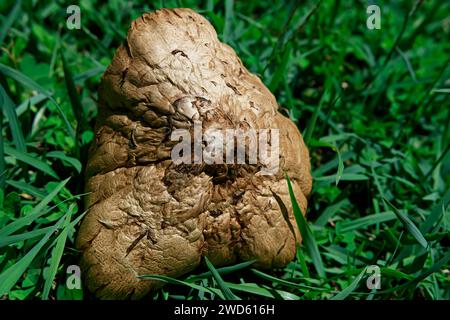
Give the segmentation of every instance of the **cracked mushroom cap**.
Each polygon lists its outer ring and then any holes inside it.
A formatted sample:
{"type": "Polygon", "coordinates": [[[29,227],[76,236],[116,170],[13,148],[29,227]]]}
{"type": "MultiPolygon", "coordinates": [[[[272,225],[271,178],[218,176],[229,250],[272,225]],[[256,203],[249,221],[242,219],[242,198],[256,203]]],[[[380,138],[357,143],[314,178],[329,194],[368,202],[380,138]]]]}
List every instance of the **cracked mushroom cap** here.
{"type": "Polygon", "coordinates": [[[296,251],[295,243],[302,241],[294,217],[284,173],[290,177],[296,197],[303,212],[306,212],[307,198],[311,188],[309,153],[295,124],[277,112],[278,106],[274,97],[257,76],[247,70],[232,48],[218,40],[215,30],[205,18],[189,9],[163,9],[142,16],[133,22],[124,43],[117,50],[112,62],[102,77],[99,93],[99,112],[95,128],[95,140],[91,146],[86,171],[86,191],[90,193],[86,202],[89,211],[80,228],[76,243],[82,252],[81,264],[86,285],[97,297],[105,299],[136,299],[161,286],[162,282],[136,278],[140,275],[156,274],[177,277],[192,271],[200,264],[202,256],[207,256],[216,267],[254,259],[258,268],[281,267],[293,259],[296,251]],[[171,133],[178,129],[192,130],[195,123],[200,123],[202,129],[279,129],[279,147],[278,170],[268,175],[262,173],[263,163],[225,164],[177,164],[171,160],[171,151],[178,142],[171,139],[171,133]],[[281,211],[280,199],[286,209],[281,211]]]}

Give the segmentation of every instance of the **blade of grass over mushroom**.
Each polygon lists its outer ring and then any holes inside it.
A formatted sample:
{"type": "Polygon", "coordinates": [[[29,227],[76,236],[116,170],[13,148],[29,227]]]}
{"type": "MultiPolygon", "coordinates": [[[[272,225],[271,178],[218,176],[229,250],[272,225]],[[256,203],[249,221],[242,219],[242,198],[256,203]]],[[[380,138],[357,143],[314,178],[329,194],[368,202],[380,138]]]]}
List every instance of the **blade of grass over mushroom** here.
{"type": "Polygon", "coordinates": [[[140,279],[145,280],[157,280],[165,282],[171,284],[185,286],[201,292],[205,292],[206,291],[212,294],[218,295],[222,300],[225,300],[225,298],[220,290],[213,288],[205,287],[192,283],[172,278],[167,276],[159,275],[142,275],[137,277],[140,279]]]}
{"type": "Polygon", "coordinates": [[[18,160],[30,165],[31,166],[56,179],[59,179],[58,175],[55,172],[47,163],[37,158],[32,156],[28,153],[23,152],[5,145],[4,150],[5,154],[6,154],[15,158],[18,160]]]}
{"type": "Polygon", "coordinates": [[[407,229],[410,233],[417,241],[423,248],[428,248],[428,243],[420,231],[416,226],[410,219],[409,217],[398,209],[390,202],[385,198],[383,196],[383,202],[387,203],[387,205],[393,209],[393,211],[397,217],[407,229]]]}
{"type": "Polygon", "coordinates": [[[274,192],[271,190],[273,196],[277,202],[280,208],[282,215],[290,230],[297,244],[298,239],[296,237],[296,233],[292,224],[289,218],[289,214],[287,209],[280,196],[279,196],[274,192]]]}
{"type": "Polygon", "coordinates": [[[295,218],[301,234],[303,239],[304,244],[308,253],[312,259],[316,270],[318,274],[321,278],[326,278],[322,260],[318,247],[313,234],[307,222],[303,215],[295,197],[289,177],[286,175],[287,184],[288,184],[289,193],[295,218]]]}
{"type": "MultiPolygon", "coordinates": [[[[339,181],[362,181],[369,180],[369,179],[366,175],[362,174],[356,174],[348,173],[348,174],[344,172],[340,178],[339,181]]],[[[324,176],[313,179],[317,182],[329,182],[331,183],[336,181],[336,175],[327,175],[329,176],[324,176]]]]}
{"type": "Polygon", "coordinates": [[[0,237],[9,235],[23,227],[27,226],[40,216],[46,213],[45,208],[55,197],[65,185],[66,185],[70,178],[68,178],[58,184],[54,189],[25,216],[7,225],[0,230],[0,237]]]}
{"type": "Polygon", "coordinates": [[[8,120],[12,135],[14,143],[17,149],[22,152],[27,152],[25,141],[20,123],[17,115],[15,106],[13,102],[7,94],[2,85],[0,85],[0,104],[1,108],[4,112],[8,120]]]}
{"type": "Polygon", "coordinates": [[[216,281],[225,298],[228,300],[242,300],[232,292],[213,265],[206,256],[204,257],[205,261],[205,262],[213,277],[216,281]]]}
{"type": "Polygon", "coordinates": [[[344,289],[339,293],[332,297],[331,300],[342,300],[348,297],[358,286],[358,285],[365,274],[367,268],[364,268],[361,272],[352,282],[349,286],[344,289]]]}
{"type": "Polygon", "coordinates": [[[37,91],[43,94],[54,104],[65,123],[69,133],[73,139],[75,137],[75,132],[61,107],[52,96],[52,95],[49,91],[38,84],[33,80],[18,71],[0,63],[0,72],[9,77],[17,81],[26,87],[37,91]]]}
{"type": "Polygon", "coordinates": [[[75,203],[70,205],[70,206],[66,215],[63,226],[63,230],[57,239],[56,244],[53,248],[45,281],[44,285],[44,289],[42,295],[42,300],[48,300],[48,296],[53,283],[54,278],[55,278],[60,261],[63,254],[64,249],[68,233],[68,229],[70,225],[70,221],[75,208],[75,203]]]}

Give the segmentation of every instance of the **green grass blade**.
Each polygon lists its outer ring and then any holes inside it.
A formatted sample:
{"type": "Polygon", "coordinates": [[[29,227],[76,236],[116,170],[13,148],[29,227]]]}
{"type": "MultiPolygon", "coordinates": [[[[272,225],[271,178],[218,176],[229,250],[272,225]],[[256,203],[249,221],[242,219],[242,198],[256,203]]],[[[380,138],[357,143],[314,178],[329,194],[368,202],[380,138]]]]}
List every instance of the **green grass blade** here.
{"type": "Polygon", "coordinates": [[[213,265],[206,256],[204,258],[207,266],[210,271],[211,272],[213,277],[216,281],[224,296],[227,300],[241,300],[239,297],[232,293],[232,292],[215,268],[213,265]]]}
{"type": "Polygon", "coordinates": [[[437,89],[433,89],[432,92],[435,93],[446,93],[450,94],[450,88],[439,88],[437,89]]]}
{"type": "Polygon", "coordinates": [[[330,95],[329,90],[328,90],[323,93],[323,94],[320,101],[318,106],[316,107],[312,116],[309,120],[309,121],[305,130],[303,134],[304,141],[307,146],[309,146],[313,133],[315,129],[318,117],[321,110],[326,101],[330,100],[330,95]]]}
{"type": "Polygon", "coordinates": [[[73,112],[77,120],[78,125],[77,130],[84,129],[86,125],[85,121],[85,117],[83,112],[83,108],[81,104],[79,95],[76,88],[74,80],[63,53],[60,52],[64,73],[65,82],[67,90],[71,104],[73,112]]]}
{"type": "Polygon", "coordinates": [[[304,277],[310,278],[310,273],[308,268],[306,262],[303,252],[302,247],[301,249],[298,245],[297,247],[296,254],[297,260],[299,263],[304,277]]]}
{"type": "Polygon", "coordinates": [[[448,189],[444,195],[442,201],[433,207],[429,215],[423,223],[421,224],[420,229],[423,233],[428,232],[429,232],[435,223],[443,217],[444,217],[445,213],[445,208],[447,208],[450,203],[450,189],[448,189]]]}
{"type": "Polygon", "coordinates": [[[361,272],[352,282],[349,286],[344,289],[339,293],[332,297],[331,300],[343,300],[349,296],[357,287],[366,272],[366,268],[364,268],[361,272]]]}
{"type": "MultiPolygon", "coordinates": [[[[4,142],[3,135],[0,139],[0,195],[3,203],[4,192],[5,186],[6,167],[4,153],[4,142]]],[[[0,109],[0,134],[2,134],[3,130],[3,125],[2,127],[3,121],[3,113],[0,109]]]]}
{"type": "Polygon", "coordinates": [[[77,170],[78,173],[81,173],[82,167],[82,166],[79,160],[75,158],[68,156],[63,152],[61,151],[51,151],[46,154],[47,157],[52,158],[60,159],[61,160],[68,163],[77,170]]]}
{"type": "Polygon", "coordinates": [[[17,106],[16,111],[17,115],[20,116],[27,110],[30,105],[35,105],[49,98],[45,95],[40,93],[41,94],[34,95],[29,98],[25,100],[19,105],[17,106]]]}
{"type": "Polygon", "coordinates": [[[340,222],[337,226],[337,232],[340,233],[352,232],[356,230],[366,228],[369,226],[380,223],[394,220],[396,217],[395,213],[391,211],[383,212],[366,216],[361,218],[340,222]]]}
{"type": "Polygon", "coordinates": [[[89,79],[105,72],[106,68],[103,66],[98,66],[81,73],[74,76],[73,75],[73,80],[75,83],[76,84],[81,84],[88,79],[89,79]]]}
{"type": "MultiPolygon", "coordinates": [[[[230,274],[231,273],[236,272],[245,268],[246,268],[256,262],[256,260],[252,260],[250,261],[246,261],[235,265],[218,268],[216,269],[219,274],[222,275],[230,274]]],[[[213,274],[209,271],[196,275],[189,276],[189,277],[184,280],[186,281],[193,282],[210,277],[213,274]]]]}
{"type": "Polygon", "coordinates": [[[314,224],[318,226],[325,226],[330,218],[336,214],[337,212],[350,205],[350,201],[346,198],[330,205],[324,210],[323,211],[317,219],[314,224]]]}
{"type": "Polygon", "coordinates": [[[293,289],[310,290],[316,291],[327,292],[329,291],[329,289],[304,285],[300,283],[297,283],[277,278],[273,276],[267,274],[259,270],[255,269],[250,270],[258,276],[264,279],[272,282],[277,283],[286,287],[293,288],[293,289]]]}
{"type": "MultiPolygon", "coordinates": [[[[24,233],[7,236],[0,236],[0,248],[12,244],[22,241],[35,238],[47,233],[48,231],[52,230],[56,226],[58,230],[63,224],[64,220],[60,220],[52,226],[28,231],[24,233]]],[[[74,228],[77,223],[80,222],[81,218],[85,215],[86,211],[70,223],[69,227],[74,228]]],[[[62,235],[60,234],[56,240],[62,235]]]]}
{"type": "MultiPolygon", "coordinates": [[[[340,178],[339,181],[365,181],[370,179],[365,175],[363,174],[358,174],[346,173],[344,172],[340,178]]],[[[336,175],[330,175],[328,176],[324,176],[313,179],[317,182],[336,182],[336,175]]]]}
{"type": "Polygon", "coordinates": [[[395,47],[396,51],[399,53],[405,64],[408,70],[413,81],[417,83],[417,80],[415,72],[412,66],[407,54],[402,51],[399,47],[395,47]]]}
{"type": "Polygon", "coordinates": [[[315,128],[319,113],[320,112],[322,107],[322,103],[320,103],[319,106],[316,107],[312,116],[309,120],[308,124],[303,134],[304,141],[307,146],[310,146],[310,142],[315,128]]]}
{"type": "Polygon", "coordinates": [[[286,75],[288,72],[289,62],[291,61],[292,45],[288,44],[286,47],[280,60],[282,62],[278,64],[275,72],[271,79],[268,88],[273,92],[275,92],[279,86],[279,85],[283,79],[285,79],[286,75]]]}
{"type": "MultiPolygon", "coordinates": [[[[342,179],[344,170],[344,166],[341,154],[339,150],[335,144],[326,141],[320,140],[319,141],[315,141],[312,145],[316,146],[315,147],[319,146],[323,147],[327,147],[331,149],[335,152],[337,153],[337,157],[338,157],[337,161],[338,165],[337,172],[335,177],[335,181],[336,187],[341,179],[342,179]]],[[[346,174],[346,178],[348,179],[348,174],[346,174]]],[[[321,177],[322,179],[326,177],[321,177]]]]}
{"type": "Polygon", "coordinates": [[[13,102],[7,94],[3,87],[0,84],[0,106],[4,112],[9,121],[9,126],[10,126],[13,139],[15,145],[18,150],[22,152],[26,152],[26,147],[25,140],[21,126],[17,115],[15,106],[13,102]]]}
{"type": "Polygon", "coordinates": [[[54,229],[55,225],[59,228],[59,224],[56,224],[53,226],[37,229],[20,234],[14,235],[4,236],[0,236],[0,248],[3,247],[23,241],[41,236],[45,234],[49,231],[54,229]]]}
{"type": "Polygon", "coordinates": [[[423,280],[425,279],[434,273],[440,270],[445,266],[447,265],[450,260],[450,252],[447,252],[440,260],[435,263],[428,269],[419,274],[416,278],[412,280],[412,283],[418,283],[423,280]]]}
{"type": "Polygon", "coordinates": [[[303,239],[304,244],[308,253],[312,259],[315,267],[318,274],[320,278],[326,278],[323,264],[318,247],[313,234],[307,222],[303,215],[295,197],[290,180],[288,176],[286,176],[289,192],[290,198],[291,200],[295,218],[303,239]]]}
{"type": "MultiPolygon", "coordinates": [[[[54,232],[57,228],[57,225],[56,225],[46,233],[46,234],[26,255],[13,265],[11,266],[0,274],[0,295],[8,294],[9,292],[17,282],[42,248],[48,241],[54,232]]],[[[59,220],[61,221],[66,217],[64,217],[59,220]]]]}
{"type": "Polygon", "coordinates": [[[224,23],[223,36],[223,40],[224,42],[228,42],[230,40],[231,36],[231,30],[234,12],[233,8],[234,6],[234,0],[225,0],[225,16],[224,23]]]}
{"type": "Polygon", "coordinates": [[[214,288],[210,288],[191,283],[176,279],[167,276],[159,275],[142,275],[137,277],[140,279],[145,280],[157,280],[165,282],[171,284],[185,286],[189,287],[200,292],[204,292],[206,291],[215,295],[218,295],[221,299],[225,299],[221,291],[214,288]]]}
{"type": "Polygon", "coordinates": [[[425,176],[425,179],[427,179],[431,176],[434,171],[438,166],[445,158],[447,154],[450,150],[450,143],[449,143],[446,148],[439,157],[434,163],[431,168],[425,176]]]}
{"type": "Polygon", "coordinates": [[[418,285],[419,283],[427,278],[431,275],[442,269],[443,267],[447,265],[450,260],[450,252],[447,252],[439,261],[435,263],[428,269],[419,274],[418,276],[411,280],[407,282],[396,287],[385,290],[378,292],[378,294],[387,294],[399,291],[401,289],[403,289],[409,287],[414,287],[418,285]]]}
{"type": "MultiPolygon", "coordinates": [[[[0,236],[0,248],[6,246],[23,241],[41,236],[41,235],[45,234],[55,226],[59,229],[62,226],[63,222],[62,220],[53,225],[53,226],[41,228],[25,232],[25,233],[14,235],[4,236],[0,236]]],[[[69,227],[72,228],[78,223],[85,214],[85,212],[76,219],[70,223],[69,227]]],[[[58,241],[61,236],[61,233],[57,239],[58,241]]]]}
{"type": "Polygon", "coordinates": [[[27,193],[37,198],[43,199],[46,195],[43,191],[38,188],[35,187],[22,181],[6,180],[6,183],[11,186],[19,190],[27,193]]]}
{"type": "Polygon", "coordinates": [[[413,222],[409,219],[409,217],[398,209],[391,203],[386,199],[384,197],[383,200],[388,206],[392,208],[395,214],[398,218],[400,220],[410,233],[424,249],[428,248],[428,243],[424,236],[423,235],[413,222]]]}
{"type": "Polygon", "coordinates": [[[75,202],[69,208],[64,221],[63,230],[58,237],[55,247],[53,249],[49,264],[49,268],[48,270],[47,277],[45,280],[44,289],[42,295],[42,300],[48,300],[48,296],[54,279],[56,275],[64,249],[72,216],[73,212],[75,208],[75,202]]]}
{"type": "Polygon", "coordinates": [[[59,113],[63,119],[70,134],[72,138],[75,138],[75,132],[63,110],[61,107],[52,96],[52,95],[48,90],[41,86],[33,80],[22,73],[9,67],[5,65],[0,63],[0,72],[9,77],[17,81],[26,87],[37,91],[45,95],[56,107],[59,113]]]}
{"type": "Polygon", "coordinates": [[[51,96],[51,94],[47,89],[43,87],[27,76],[20,72],[10,67],[0,63],[0,72],[6,76],[11,78],[22,84],[24,86],[37,91],[49,97],[51,96]]]}
{"type": "Polygon", "coordinates": [[[17,1],[12,9],[8,15],[3,21],[3,23],[2,27],[0,31],[0,46],[3,45],[3,42],[9,30],[13,24],[14,22],[18,20],[19,14],[21,11],[21,0],[17,1]]]}
{"type": "Polygon", "coordinates": [[[341,154],[336,146],[336,150],[338,157],[338,167],[336,175],[336,181],[335,179],[336,186],[337,186],[339,182],[343,175],[344,166],[343,163],[341,156],[341,154]]]}
{"type": "Polygon", "coordinates": [[[9,235],[23,227],[27,226],[30,224],[46,212],[44,209],[67,183],[70,178],[68,178],[61,182],[37,205],[25,216],[7,225],[0,230],[0,237],[3,237],[9,235]]]}
{"type": "Polygon", "coordinates": [[[4,146],[4,150],[5,154],[6,154],[13,157],[17,160],[21,161],[43,172],[56,179],[59,179],[58,175],[57,175],[51,167],[45,162],[29,154],[16,149],[14,149],[8,146],[4,146]]]}
{"type": "Polygon", "coordinates": [[[252,294],[268,298],[277,299],[278,296],[285,300],[298,300],[301,298],[296,295],[292,293],[286,291],[280,290],[276,290],[271,288],[263,287],[257,284],[253,283],[240,283],[238,284],[226,282],[226,285],[230,288],[234,290],[252,294]]]}

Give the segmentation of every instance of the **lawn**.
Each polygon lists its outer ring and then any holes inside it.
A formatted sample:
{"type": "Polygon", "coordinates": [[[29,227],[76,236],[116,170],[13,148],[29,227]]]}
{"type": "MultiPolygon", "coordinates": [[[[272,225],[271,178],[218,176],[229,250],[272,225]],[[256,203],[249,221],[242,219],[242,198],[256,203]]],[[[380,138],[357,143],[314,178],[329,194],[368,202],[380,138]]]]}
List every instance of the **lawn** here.
{"type": "Polygon", "coordinates": [[[205,260],[200,269],[179,279],[165,279],[169,284],[149,295],[145,299],[216,299],[227,298],[258,299],[450,299],[450,74],[450,1],[342,1],[338,0],[306,1],[92,1],[79,1],[81,29],[68,29],[68,1],[7,1],[0,2],[0,296],[4,299],[96,299],[91,293],[78,286],[69,266],[78,265],[79,253],[74,243],[79,223],[85,214],[83,172],[97,112],[97,94],[100,78],[126,34],[131,22],[143,13],[165,7],[189,7],[206,16],[216,29],[220,39],[234,48],[248,69],[259,76],[276,97],[281,111],[297,124],[310,151],[313,182],[306,223],[301,226],[304,242],[298,249],[296,259],[280,270],[256,270],[249,261],[218,269],[205,260]],[[380,29],[367,28],[368,4],[380,5],[380,29]]]}

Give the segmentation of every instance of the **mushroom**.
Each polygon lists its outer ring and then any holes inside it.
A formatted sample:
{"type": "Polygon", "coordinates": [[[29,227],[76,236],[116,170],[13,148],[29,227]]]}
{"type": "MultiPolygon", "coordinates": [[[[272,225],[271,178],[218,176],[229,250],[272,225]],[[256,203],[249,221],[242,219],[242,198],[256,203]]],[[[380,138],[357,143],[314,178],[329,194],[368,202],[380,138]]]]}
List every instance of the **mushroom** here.
{"type": "MultiPolygon", "coordinates": [[[[140,275],[154,274],[178,277],[196,269],[205,255],[216,267],[254,259],[256,267],[266,269],[284,266],[296,256],[296,242],[302,242],[291,206],[285,174],[290,177],[295,195],[301,208],[305,213],[312,182],[308,151],[295,124],[277,111],[278,105],[273,95],[256,76],[247,70],[232,48],[218,40],[215,30],[205,18],[189,9],[162,9],[152,13],[146,13],[132,23],[125,42],[118,48],[112,61],[102,77],[99,92],[99,112],[96,120],[94,141],[90,147],[86,173],[87,207],[89,211],[82,223],[77,236],[77,246],[81,251],[81,264],[85,283],[89,290],[102,299],[137,299],[162,286],[162,281],[139,279],[140,275]],[[278,146],[279,154],[269,162],[260,157],[256,163],[218,162],[174,162],[172,151],[180,142],[173,138],[174,133],[184,129],[191,134],[197,126],[203,134],[200,143],[203,148],[211,130],[240,130],[244,132],[272,129],[278,133],[278,142],[271,136],[268,143],[278,146]],[[268,174],[262,169],[272,169],[268,174]]],[[[243,144],[245,160],[251,159],[250,138],[243,144]]],[[[231,151],[238,151],[238,139],[232,138],[231,151]]],[[[204,147],[201,154],[208,153],[204,147]]]]}

